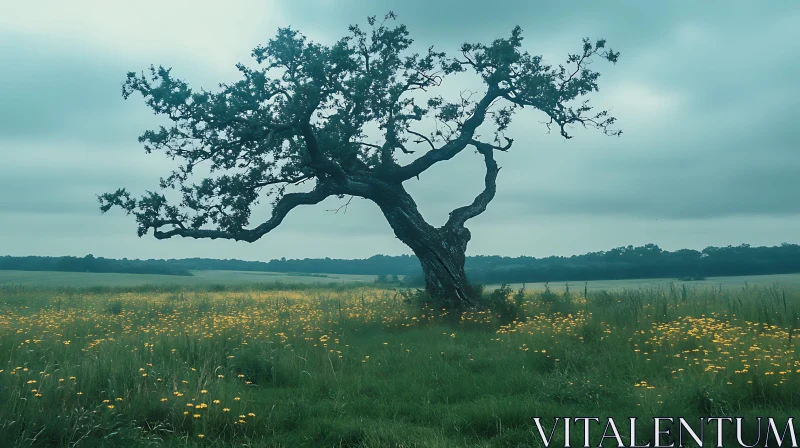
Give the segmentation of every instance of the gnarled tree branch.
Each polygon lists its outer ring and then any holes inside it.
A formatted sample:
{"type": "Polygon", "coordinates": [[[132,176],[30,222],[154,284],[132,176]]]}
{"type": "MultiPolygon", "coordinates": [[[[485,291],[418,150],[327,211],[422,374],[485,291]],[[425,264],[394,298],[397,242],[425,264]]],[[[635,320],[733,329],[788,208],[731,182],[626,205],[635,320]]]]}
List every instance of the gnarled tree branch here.
{"type": "Polygon", "coordinates": [[[475,105],[475,109],[470,117],[466,119],[461,127],[457,137],[444,145],[440,148],[430,150],[412,162],[407,165],[399,167],[395,170],[395,179],[402,181],[407,180],[417,176],[432,166],[436,163],[450,159],[462,151],[465,147],[469,145],[478,127],[482,124],[486,117],[486,114],[493,101],[501,94],[493,85],[489,87],[483,98],[475,105]]]}
{"type": "Polygon", "coordinates": [[[500,168],[497,164],[493,156],[493,150],[507,151],[511,147],[513,140],[507,138],[507,144],[501,147],[477,141],[473,139],[469,144],[474,146],[483,155],[486,168],[486,173],[484,183],[484,190],[478,194],[471,204],[456,209],[451,212],[448,220],[444,226],[445,229],[454,230],[463,227],[466,221],[479,215],[485,211],[489,203],[494,197],[496,193],[496,181],[500,168]]]}
{"type": "Polygon", "coordinates": [[[301,133],[306,144],[306,147],[311,157],[312,163],[312,167],[320,172],[329,174],[335,178],[342,180],[346,178],[346,174],[339,164],[324,155],[320,150],[318,141],[313,128],[310,123],[305,122],[300,125],[301,133]]]}
{"type": "Polygon", "coordinates": [[[289,212],[300,205],[311,205],[316,204],[335,194],[334,188],[325,184],[319,184],[311,192],[297,193],[287,193],[276,203],[272,211],[272,216],[267,221],[252,229],[242,229],[238,231],[229,231],[205,229],[198,229],[186,227],[182,222],[174,220],[155,220],[148,224],[154,229],[154,236],[158,239],[166,239],[176,236],[193,238],[226,239],[241,241],[254,242],[280,225],[289,212]],[[165,231],[159,229],[166,225],[173,225],[172,229],[165,231]]]}

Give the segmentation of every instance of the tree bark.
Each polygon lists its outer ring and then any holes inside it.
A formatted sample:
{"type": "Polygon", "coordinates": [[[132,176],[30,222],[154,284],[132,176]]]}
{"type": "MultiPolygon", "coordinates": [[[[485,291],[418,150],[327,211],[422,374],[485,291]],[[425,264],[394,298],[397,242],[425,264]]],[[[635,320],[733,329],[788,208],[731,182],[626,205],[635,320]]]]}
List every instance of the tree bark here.
{"type": "Polygon", "coordinates": [[[468,283],[465,271],[466,248],[470,238],[470,232],[465,228],[437,228],[427,223],[419,212],[414,201],[402,187],[394,187],[391,196],[377,202],[398,239],[410,247],[420,261],[424,275],[427,292],[442,303],[468,305],[474,302],[468,283]]]}
{"type": "Polygon", "coordinates": [[[419,259],[423,270],[427,291],[434,297],[462,304],[473,304],[474,298],[469,287],[465,271],[465,256],[466,242],[461,242],[450,236],[443,236],[440,240],[440,246],[427,245],[420,250],[413,249],[419,259]]]}
{"type": "Polygon", "coordinates": [[[465,226],[466,221],[484,212],[496,193],[496,180],[500,169],[492,156],[495,149],[505,151],[510,147],[513,141],[507,138],[507,145],[502,147],[471,140],[469,144],[473,145],[484,157],[486,172],[483,191],[468,205],[453,210],[444,226],[436,228],[428,224],[420,214],[414,201],[401,185],[393,186],[388,189],[389,194],[383,196],[386,200],[374,200],[379,205],[398,238],[409,246],[420,260],[425,278],[426,290],[440,302],[473,305],[476,298],[468,283],[465,271],[466,247],[472,235],[465,226]]]}

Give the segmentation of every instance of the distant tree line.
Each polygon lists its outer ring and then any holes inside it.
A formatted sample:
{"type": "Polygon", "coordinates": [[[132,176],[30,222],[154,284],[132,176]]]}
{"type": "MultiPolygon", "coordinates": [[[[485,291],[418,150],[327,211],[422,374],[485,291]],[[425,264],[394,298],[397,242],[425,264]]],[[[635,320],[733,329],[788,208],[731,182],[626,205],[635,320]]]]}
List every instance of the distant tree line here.
{"type": "Polygon", "coordinates": [[[198,258],[171,260],[190,270],[230,270],[249,271],[319,273],[358,275],[421,275],[422,271],[417,257],[412,255],[389,256],[383,255],[375,255],[365,259],[335,259],[327,258],[314,259],[310,258],[300,259],[274,259],[268,262],[237,260],[233,259],[225,260],[198,258]]]}
{"type": "MultiPolygon", "coordinates": [[[[471,282],[496,284],[502,283],[608,280],[613,279],[706,277],[792,273],[800,273],[800,245],[785,243],[775,247],[753,247],[747,244],[724,247],[707,247],[701,251],[685,249],[669,252],[652,243],[638,247],[631,246],[567,257],[553,256],[544,258],[526,257],[476,256],[467,257],[466,268],[471,282]]],[[[182,275],[191,275],[190,270],[224,270],[365,275],[375,275],[388,280],[404,275],[406,284],[419,282],[422,272],[418,259],[410,255],[391,256],[377,255],[364,259],[274,259],[268,262],[198,258],[159,260],[116,260],[88,255],[84,257],[0,257],[0,270],[30,270],[88,272],[107,272],[182,275]]]]}
{"type": "Polygon", "coordinates": [[[577,281],[650,278],[672,278],[779,274],[800,272],[800,245],[786,243],[773,247],[753,247],[747,244],[724,247],[707,247],[701,251],[686,249],[666,251],[653,244],[637,247],[631,246],[567,257],[548,257],[544,258],[522,257],[513,258],[490,256],[477,256],[468,258],[466,265],[472,281],[482,283],[502,283],[564,281],[577,281]]]}
{"type": "Polygon", "coordinates": [[[152,274],[188,276],[192,276],[191,272],[173,260],[144,260],[112,259],[94,256],[90,254],[83,257],[75,257],[71,256],[57,257],[34,256],[18,257],[4,256],[0,257],[0,270],[49,271],[111,273],[152,274]]]}

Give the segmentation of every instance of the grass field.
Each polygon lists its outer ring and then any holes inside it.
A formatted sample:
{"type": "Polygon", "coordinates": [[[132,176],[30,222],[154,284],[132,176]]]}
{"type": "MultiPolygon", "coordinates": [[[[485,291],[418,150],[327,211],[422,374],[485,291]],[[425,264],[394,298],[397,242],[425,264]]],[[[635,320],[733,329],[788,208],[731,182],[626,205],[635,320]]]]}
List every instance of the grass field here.
{"type": "Polygon", "coordinates": [[[119,286],[162,285],[172,285],[201,286],[215,284],[222,285],[242,285],[279,282],[295,284],[357,282],[373,282],[377,276],[334,274],[294,274],[265,272],[213,270],[205,271],[193,271],[193,276],[183,276],[143,274],[97,273],[62,272],[28,271],[8,271],[0,270],[0,285],[13,286],[56,287],[119,286]]]}
{"type": "MultiPolygon", "coordinates": [[[[242,286],[279,283],[290,284],[311,284],[350,283],[354,282],[373,283],[377,276],[363,275],[329,274],[295,274],[264,272],[211,270],[207,271],[193,271],[194,276],[183,276],[135,274],[59,272],[0,270],[0,286],[14,286],[56,288],[89,287],[98,286],[115,287],[172,285],[192,287],[206,287],[210,285],[242,286]]],[[[781,274],[777,275],[714,277],[699,281],[683,282],[670,278],[649,279],[607,280],[591,281],[586,284],[588,291],[617,291],[629,289],[648,289],[668,287],[670,283],[682,284],[686,283],[688,287],[739,288],[746,284],[768,286],[778,284],[784,287],[800,288],[800,274],[781,274]]],[[[565,292],[567,282],[553,282],[547,286],[552,290],[558,292],[565,292]]],[[[585,282],[572,282],[568,284],[573,292],[578,293],[583,291],[585,282]]],[[[523,286],[531,290],[544,290],[545,283],[529,283],[523,286]]],[[[509,285],[514,289],[520,289],[524,284],[517,283],[509,285]]],[[[502,285],[488,285],[489,290],[502,285]]]]}
{"type": "MultiPolygon", "coordinates": [[[[709,282],[709,287],[655,282],[657,286],[607,291],[572,289],[572,295],[538,290],[506,295],[493,310],[455,314],[406,302],[396,291],[357,284],[293,287],[240,285],[225,291],[163,287],[47,288],[0,286],[0,436],[3,446],[199,446],[520,447],[541,445],[531,417],[599,416],[616,418],[666,416],[742,416],[755,425],[755,415],[786,419],[800,409],[800,360],[797,354],[800,319],[800,288],[789,283],[797,276],[788,276],[775,286],[775,277],[763,282],[709,282]]],[[[577,425],[572,432],[573,446],[580,446],[583,431],[577,425]]],[[[716,441],[713,428],[707,428],[706,440],[716,441]]]]}
{"type": "MultiPolygon", "coordinates": [[[[691,288],[740,288],[746,285],[772,286],[776,284],[788,288],[800,288],[800,274],[779,274],[773,275],[736,276],[726,277],[710,277],[704,280],[686,282],[675,279],[666,278],[611,280],[600,280],[586,282],[586,286],[589,291],[600,291],[604,290],[612,291],[667,288],[671,283],[679,286],[685,284],[691,288]]],[[[564,292],[568,283],[572,292],[582,293],[584,289],[584,282],[552,282],[547,286],[552,290],[558,292],[564,292]]],[[[527,289],[536,290],[541,290],[545,289],[545,283],[529,283],[524,285],[527,289]]],[[[509,285],[515,289],[519,289],[524,284],[517,283],[509,285]]],[[[496,287],[501,285],[491,285],[496,287]]]]}

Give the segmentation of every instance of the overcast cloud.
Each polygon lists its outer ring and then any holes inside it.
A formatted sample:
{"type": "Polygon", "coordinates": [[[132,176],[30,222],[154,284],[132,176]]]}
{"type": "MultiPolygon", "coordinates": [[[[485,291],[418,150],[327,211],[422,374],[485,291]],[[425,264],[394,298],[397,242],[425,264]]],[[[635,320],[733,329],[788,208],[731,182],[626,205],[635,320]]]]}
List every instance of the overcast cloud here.
{"type": "MultiPolygon", "coordinates": [[[[555,64],[579,48],[581,37],[604,38],[622,54],[618,65],[597,63],[601,91],[592,98],[597,108],[611,108],[625,134],[618,139],[576,129],[574,139],[566,141],[540,124],[544,118],[532,111],[518,114],[508,134],[516,139],[512,151],[499,155],[498,194],[486,213],[468,223],[473,235],[468,254],[563,255],[652,242],[668,249],[747,243],[764,246],[800,241],[800,134],[795,111],[800,107],[797,73],[800,69],[800,3],[793,1],[588,1],[569,4],[539,1],[271,1],[43,1],[31,2],[0,0],[0,255],[85,255],[149,258],[201,257],[255,259],[318,257],[347,258],[410,252],[396,239],[375,205],[355,199],[346,214],[326,212],[340,203],[336,200],[293,211],[281,227],[255,243],[137,238],[133,220],[117,211],[101,216],[94,196],[123,186],[137,193],[154,187],[173,165],[159,154],[146,155],[136,139],[145,130],[160,123],[137,96],[123,101],[120,87],[127,71],[163,64],[196,89],[236,79],[235,62],[256,65],[249,57],[250,49],[267,41],[279,26],[289,25],[326,45],[345,35],[348,25],[394,9],[419,45],[454,53],[462,42],[486,41],[506,36],[517,23],[524,28],[526,49],[555,64]]],[[[482,158],[467,150],[449,163],[441,164],[407,184],[427,219],[440,224],[451,209],[469,202],[482,187],[482,158]]]]}

